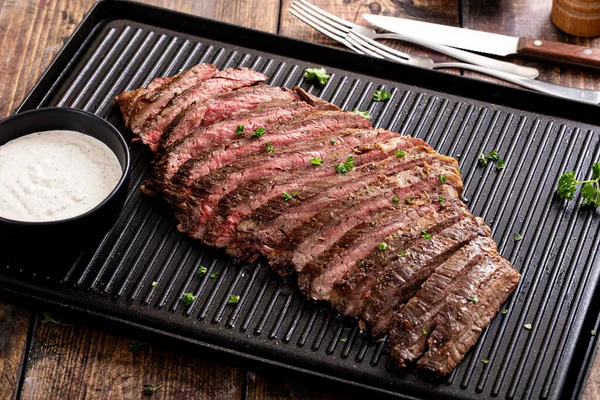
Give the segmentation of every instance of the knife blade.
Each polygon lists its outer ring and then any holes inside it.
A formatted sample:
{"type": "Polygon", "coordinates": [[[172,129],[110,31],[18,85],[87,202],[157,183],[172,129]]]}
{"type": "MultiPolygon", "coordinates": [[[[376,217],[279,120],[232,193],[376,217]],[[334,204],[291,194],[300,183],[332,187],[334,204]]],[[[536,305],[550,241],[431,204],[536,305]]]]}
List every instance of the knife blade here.
{"type": "Polygon", "coordinates": [[[533,38],[517,37],[456,27],[400,18],[368,14],[363,14],[364,18],[373,25],[386,30],[407,36],[416,37],[428,41],[477,52],[506,56],[513,54],[535,56],[555,61],[559,61],[600,68],[600,49],[592,48],[533,38]]]}

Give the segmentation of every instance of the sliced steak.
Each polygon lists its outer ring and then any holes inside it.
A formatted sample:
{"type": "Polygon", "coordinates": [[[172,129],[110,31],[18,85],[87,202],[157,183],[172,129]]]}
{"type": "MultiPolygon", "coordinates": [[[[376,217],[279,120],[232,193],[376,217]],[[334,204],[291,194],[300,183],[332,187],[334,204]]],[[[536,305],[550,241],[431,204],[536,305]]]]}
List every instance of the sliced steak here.
{"type": "MultiPolygon", "coordinates": [[[[330,178],[315,182],[303,189],[304,197],[302,201],[295,201],[283,202],[279,199],[270,202],[255,212],[238,226],[237,239],[228,249],[231,255],[238,256],[245,254],[259,254],[268,255],[300,225],[311,218],[321,210],[338,199],[342,199],[376,181],[380,175],[388,176],[433,162],[437,158],[442,158],[454,163],[451,158],[441,156],[428,147],[418,145],[408,150],[406,138],[397,138],[378,144],[376,152],[383,151],[385,161],[359,166],[350,174],[344,175],[337,174],[330,178]],[[396,145],[406,150],[404,157],[387,157],[396,153],[396,145]]],[[[413,145],[422,141],[410,138],[413,145]]],[[[279,269],[280,274],[286,274],[285,269],[279,269]]]]}
{"type": "MultiPolygon", "coordinates": [[[[311,187],[313,183],[332,177],[338,173],[335,168],[335,164],[339,162],[339,158],[323,159],[321,165],[309,165],[271,177],[243,184],[228,196],[221,200],[213,217],[208,224],[208,234],[204,241],[219,247],[224,247],[228,245],[236,232],[238,223],[254,211],[264,206],[269,207],[273,216],[275,210],[280,208],[269,203],[276,202],[282,201],[285,205],[304,200],[310,196],[313,191],[311,187]],[[283,195],[284,193],[293,194],[292,198],[283,195]]],[[[394,137],[398,137],[397,133],[381,130],[359,130],[352,129],[342,132],[336,137],[324,137],[319,143],[315,143],[314,147],[327,147],[332,149],[331,140],[348,142],[348,138],[343,137],[352,135],[356,143],[374,142],[378,140],[386,140],[394,137]]],[[[355,166],[372,161],[387,157],[387,154],[376,155],[366,155],[354,160],[355,166]]],[[[343,152],[341,156],[346,157],[348,152],[343,152]]],[[[346,146],[337,146],[343,148],[346,146]]]]}
{"type": "Polygon", "coordinates": [[[211,148],[229,140],[239,139],[236,130],[239,125],[243,126],[245,131],[252,132],[261,127],[267,128],[273,125],[279,124],[297,116],[306,114],[315,109],[303,101],[273,100],[258,105],[255,109],[236,115],[232,118],[199,129],[193,133],[176,141],[158,155],[155,163],[152,186],[162,191],[163,187],[186,161],[211,148]]]}
{"type": "Polygon", "coordinates": [[[169,77],[159,77],[153,79],[146,87],[130,90],[122,93],[115,97],[114,101],[119,107],[124,119],[126,127],[129,127],[129,120],[135,104],[142,96],[152,96],[152,94],[158,90],[165,84],[172,79],[169,77]]]}
{"type": "Polygon", "coordinates": [[[427,165],[403,171],[390,177],[380,176],[376,182],[364,188],[330,204],[293,231],[269,256],[271,265],[280,266],[292,265],[296,272],[301,272],[306,264],[312,261],[337,241],[347,232],[359,224],[365,222],[373,215],[389,209],[401,207],[400,202],[404,203],[424,192],[431,191],[440,185],[439,180],[440,176],[456,175],[456,179],[451,181],[461,181],[456,168],[451,165],[437,164],[438,159],[432,166],[427,165]]]}
{"type": "Polygon", "coordinates": [[[308,296],[315,300],[329,300],[335,285],[342,282],[345,276],[373,253],[377,254],[383,251],[386,255],[395,249],[388,244],[393,239],[400,241],[410,238],[419,238],[424,226],[429,230],[440,230],[453,223],[458,217],[454,210],[449,210],[441,205],[439,201],[425,197],[414,200],[416,204],[404,205],[399,209],[385,212],[374,216],[370,219],[352,229],[347,233],[316,260],[307,264],[304,269],[299,275],[299,285],[308,296]]]}
{"type": "Polygon", "coordinates": [[[421,238],[416,244],[404,250],[405,254],[388,264],[382,265],[375,273],[374,284],[366,296],[359,316],[370,328],[372,335],[378,336],[388,331],[392,322],[395,311],[399,310],[409,300],[440,264],[444,262],[463,246],[480,235],[484,235],[489,233],[482,220],[473,218],[466,209],[457,222],[442,231],[432,234],[429,240],[421,238]]]}
{"type": "Polygon", "coordinates": [[[518,283],[520,276],[510,263],[495,252],[489,252],[483,261],[471,269],[467,274],[445,299],[445,304],[436,316],[434,323],[435,327],[428,340],[428,351],[418,362],[419,366],[436,372],[442,375],[448,374],[461,361],[468,350],[474,345],[484,329],[514,289],[518,283]]]}
{"type": "Polygon", "coordinates": [[[470,270],[484,259],[488,253],[496,251],[496,244],[489,236],[479,236],[455,253],[435,270],[419,290],[393,318],[394,323],[390,331],[391,355],[400,366],[406,366],[406,362],[412,361],[420,357],[427,350],[427,340],[434,327],[435,318],[439,311],[444,307],[446,298],[452,289],[462,281],[470,270]]]}
{"type": "MultiPolygon", "coordinates": [[[[235,162],[241,161],[254,155],[266,153],[265,146],[270,140],[272,144],[289,144],[302,140],[319,139],[320,137],[349,128],[369,128],[370,124],[366,119],[353,113],[343,113],[331,112],[315,112],[292,120],[284,124],[276,125],[265,131],[261,137],[252,136],[253,132],[249,132],[239,139],[227,142],[200,154],[184,163],[172,180],[170,187],[165,189],[165,193],[174,195],[178,197],[185,197],[190,191],[181,191],[181,187],[190,187],[200,178],[218,169],[235,162]]],[[[270,158],[266,161],[261,158],[247,162],[252,163],[276,162],[281,151],[266,155],[270,158]]],[[[306,144],[300,143],[299,145],[302,149],[306,144]]]]}
{"type": "Polygon", "coordinates": [[[214,65],[208,64],[199,64],[191,68],[174,77],[157,91],[143,96],[134,104],[129,122],[129,126],[136,135],[139,135],[147,121],[159,114],[162,110],[169,102],[173,98],[189,88],[197,85],[215,75],[219,71],[214,65]]]}
{"type": "Polygon", "coordinates": [[[319,109],[324,110],[329,110],[333,111],[340,110],[338,107],[328,102],[305,91],[301,88],[295,85],[294,89],[303,99],[311,105],[319,109]]]}
{"type": "MultiPolygon", "coordinates": [[[[179,133],[177,129],[170,129],[168,133],[165,130],[169,124],[183,112],[189,108],[201,107],[202,104],[218,95],[249,86],[265,80],[267,78],[264,74],[245,68],[237,68],[235,69],[227,69],[219,72],[211,78],[204,81],[199,84],[188,89],[172,99],[162,110],[158,115],[148,120],[139,134],[143,142],[149,146],[152,151],[156,152],[162,140],[163,136],[169,134],[169,136],[174,137],[179,133]]],[[[186,134],[192,132],[186,130],[186,134]]]]}

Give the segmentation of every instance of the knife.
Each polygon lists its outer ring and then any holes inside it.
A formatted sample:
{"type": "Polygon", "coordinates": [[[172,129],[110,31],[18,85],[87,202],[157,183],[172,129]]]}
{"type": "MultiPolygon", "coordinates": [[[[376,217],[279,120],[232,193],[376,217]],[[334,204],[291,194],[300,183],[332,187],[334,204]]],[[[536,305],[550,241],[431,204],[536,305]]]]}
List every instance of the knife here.
{"type": "Polygon", "coordinates": [[[363,14],[364,18],[373,25],[386,30],[407,36],[416,37],[428,41],[477,52],[506,56],[511,54],[528,55],[593,67],[600,67],[600,49],[573,45],[563,43],[532,38],[517,37],[448,26],[413,20],[369,14],[363,14]]]}

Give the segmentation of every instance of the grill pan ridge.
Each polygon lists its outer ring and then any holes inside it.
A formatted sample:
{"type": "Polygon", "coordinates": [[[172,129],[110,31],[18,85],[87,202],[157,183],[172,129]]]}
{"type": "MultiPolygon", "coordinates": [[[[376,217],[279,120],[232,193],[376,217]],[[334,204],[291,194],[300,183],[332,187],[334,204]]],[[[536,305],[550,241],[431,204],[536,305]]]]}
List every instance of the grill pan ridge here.
{"type": "MultiPolygon", "coordinates": [[[[344,68],[326,55],[323,48],[223,24],[117,0],[98,3],[19,110],[48,106],[73,107],[96,113],[129,135],[112,103],[113,96],[125,90],[146,85],[153,77],[172,75],[199,62],[211,62],[221,68],[246,66],[267,74],[271,85],[291,87],[297,85],[345,109],[370,110],[374,126],[420,137],[441,153],[459,158],[465,185],[464,196],[473,214],[484,217],[502,254],[523,274],[521,283],[506,304],[507,315],[497,315],[462,363],[446,378],[434,379],[407,371],[394,371],[385,341],[374,342],[361,332],[353,320],[342,318],[327,307],[306,300],[292,284],[284,281],[261,260],[255,264],[241,264],[178,233],[170,209],[160,201],[143,197],[138,188],[149,175],[152,154],[140,145],[131,145],[131,186],[124,210],[114,227],[95,247],[76,255],[61,273],[42,274],[25,265],[0,263],[0,287],[8,299],[15,294],[77,309],[176,338],[192,346],[204,344],[251,359],[298,370],[398,396],[468,398],[552,398],[577,397],[594,356],[595,338],[588,333],[599,325],[593,305],[600,271],[600,223],[598,211],[581,208],[578,202],[563,203],[553,195],[558,176],[568,170],[589,171],[593,162],[600,159],[600,134],[590,107],[575,105],[584,112],[578,115],[542,115],[538,103],[563,105],[562,110],[568,114],[575,104],[541,95],[397,65],[401,75],[392,78],[384,72],[385,62],[374,61],[344,68]],[[317,64],[326,66],[333,77],[320,88],[303,81],[303,69],[317,64]],[[496,148],[507,162],[504,169],[476,164],[478,155],[496,148]],[[281,55],[285,51],[277,47],[283,39],[296,44],[300,60],[281,55]],[[371,102],[373,90],[385,88],[393,97],[386,103],[371,102]],[[181,303],[183,292],[193,292],[198,298],[189,308],[181,303]],[[248,46],[248,38],[261,39],[262,47],[257,50],[248,46]],[[182,29],[176,33],[166,20],[180,20],[182,29]],[[227,304],[230,293],[241,296],[238,305],[227,304]],[[187,29],[192,21],[204,24],[199,31],[187,29]],[[200,264],[209,270],[202,278],[195,274],[200,264]],[[442,82],[437,90],[425,86],[425,81],[442,82]],[[487,98],[479,92],[492,89],[500,94],[487,98]],[[516,232],[523,234],[521,242],[512,240],[516,232]],[[229,43],[219,41],[225,29],[229,43]],[[526,112],[524,104],[537,100],[526,112]],[[531,331],[522,327],[531,322],[531,331]],[[263,51],[270,44],[272,53],[263,51]]],[[[352,61],[362,57],[327,49],[352,61]]]]}

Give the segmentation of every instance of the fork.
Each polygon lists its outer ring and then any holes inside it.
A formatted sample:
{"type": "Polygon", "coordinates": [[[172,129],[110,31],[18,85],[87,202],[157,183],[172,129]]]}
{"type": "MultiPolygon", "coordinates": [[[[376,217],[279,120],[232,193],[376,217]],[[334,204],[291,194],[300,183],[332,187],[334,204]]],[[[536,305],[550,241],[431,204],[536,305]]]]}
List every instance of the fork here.
{"type": "Polygon", "coordinates": [[[600,104],[600,92],[590,90],[571,88],[527,78],[497,70],[470,64],[457,62],[449,62],[435,63],[432,59],[407,54],[377,42],[356,31],[347,24],[353,25],[318,8],[312,4],[310,9],[306,7],[301,8],[301,4],[310,4],[302,0],[304,2],[295,1],[290,13],[320,32],[333,39],[345,45],[358,53],[391,60],[405,64],[413,65],[429,69],[451,69],[455,68],[469,70],[485,74],[530,89],[560,97],[591,104],[600,104]],[[347,25],[341,25],[338,21],[343,21],[347,25]]]}
{"type": "MultiPolygon", "coordinates": [[[[366,37],[374,40],[379,39],[393,39],[405,41],[413,43],[423,47],[429,48],[438,52],[468,63],[498,70],[528,78],[534,79],[539,75],[539,71],[535,68],[525,67],[479,55],[462,50],[434,43],[424,41],[417,38],[394,33],[378,33],[373,29],[357,24],[346,21],[321,9],[305,0],[295,0],[291,7],[294,11],[306,13],[330,26],[338,31],[347,33],[350,30],[360,33],[366,37]]],[[[290,11],[292,14],[301,19],[299,16],[290,11]]]]}

